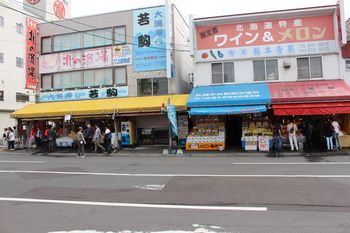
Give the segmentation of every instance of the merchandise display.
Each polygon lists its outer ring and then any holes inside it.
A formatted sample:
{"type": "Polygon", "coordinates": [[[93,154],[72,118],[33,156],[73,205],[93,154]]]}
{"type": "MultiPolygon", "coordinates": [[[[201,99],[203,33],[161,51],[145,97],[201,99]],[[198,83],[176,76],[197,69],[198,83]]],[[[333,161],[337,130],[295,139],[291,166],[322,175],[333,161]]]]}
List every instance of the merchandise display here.
{"type": "Polygon", "coordinates": [[[186,146],[186,150],[225,150],[225,126],[224,122],[220,121],[219,117],[215,116],[210,117],[202,118],[197,119],[196,126],[192,130],[190,134],[187,138],[186,146]]]}
{"type": "Polygon", "coordinates": [[[242,139],[241,137],[242,144],[242,148],[245,150],[250,151],[250,150],[254,151],[258,150],[263,151],[268,151],[270,147],[271,141],[273,137],[273,133],[272,130],[271,125],[268,118],[260,117],[255,117],[253,118],[244,119],[244,120],[242,124],[242,139]]]}

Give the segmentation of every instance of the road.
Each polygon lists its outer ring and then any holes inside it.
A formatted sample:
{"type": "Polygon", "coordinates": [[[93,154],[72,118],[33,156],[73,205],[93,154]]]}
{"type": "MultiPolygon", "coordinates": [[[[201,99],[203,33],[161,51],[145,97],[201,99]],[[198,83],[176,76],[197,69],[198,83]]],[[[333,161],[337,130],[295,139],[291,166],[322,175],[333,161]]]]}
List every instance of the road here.
{"type": "Polygon", "coordinates": [[[225,232],[236,233],[289,233],[293,232],[322,233],[350,233],[350,157],[301,158],[295,157],[278,158],[252,157],[133,157],[95,157],[77,158],[37,156],[1,152],[0,160],[0,233],[77,233],[115,232],[129,233],[138,232],[219,233],[225,232]]]}

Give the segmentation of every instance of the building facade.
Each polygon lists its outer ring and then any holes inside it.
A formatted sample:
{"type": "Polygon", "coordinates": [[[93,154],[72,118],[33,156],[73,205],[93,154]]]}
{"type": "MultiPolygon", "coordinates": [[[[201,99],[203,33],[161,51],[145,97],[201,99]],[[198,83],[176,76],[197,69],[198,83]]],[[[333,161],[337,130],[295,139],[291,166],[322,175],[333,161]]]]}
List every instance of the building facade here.
{"type": "Polygon", "coordinates": [[[79,125],[84,126],[88,124],[94,125],[98,124],[103,128],[108,125],[117,134],[127,128],[132,138],[124,145],[147,144],[167,144],[169,137],[169,123],[166,113],[166,107],[169,103],[177,107],[177,111],[186,110],[187,95],[181,95],[189,92],[188,73],[193,73],[193,65],[188,46],[189,32],[188,26],[175,6],[168,3],[165,5],[89,16],[59,21],[54,23],[43,23],[39,25],[40,37],[39,79],[37,97],[37,104],[23,110],[29,114],[21,114],[20,110],[13,115],[17,118],[29,118],[27,122],[39,121],[38,116],[42,116],[48,121],[58,120],[54,124],[63,128],[65,137],[79,125]],[[50,112],[56,105],[61,111],[50,112]],[[33,108],[40,108],[37,113],[33,108]],[[67,115],[70,120],[66,121],[67,115]]]}
{"type": "Polygon", "coordinates": [[[193,117],[193,124],[197,126],[192,130],[187,145],[188,149],[207,149],[240,148],[248,150],[267,150],[271,148],[273,132],[273,124],[277,122],[282,123],[282,133],[284,144],[288,144],[287,120],[294,118],[298,126],[297,138],[301,148],[306,136],[302,134],[301,125],[306,121],[314,126],[313,142],[318,147],[322,147],[322,126],[326,118],[336,117],[341,122],[345,132],[349,134],[349,109],[350,89],[346,82],[345,61],[342,57],[341,49],[344,44],[341,27],[346,21],[339,16],[339,6],[324,6],[319,7],[244,14],[192,19],[191,23],[192,33],[192,54],[195,60],[196,69],[194,83],[195,88],[192,92],[188,102],[189,112],[193,117]],[[203,130],[209,125],[216,125],[210,130],[203,130]]]}

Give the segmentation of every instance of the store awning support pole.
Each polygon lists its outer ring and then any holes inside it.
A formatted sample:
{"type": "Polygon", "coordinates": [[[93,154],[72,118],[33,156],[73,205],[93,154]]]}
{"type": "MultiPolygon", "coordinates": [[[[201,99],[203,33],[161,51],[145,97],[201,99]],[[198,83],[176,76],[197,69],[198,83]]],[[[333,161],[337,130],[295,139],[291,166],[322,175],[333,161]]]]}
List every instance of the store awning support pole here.
{"type": "Polygon", "coordinates": [[[118,126],[116,118],[116,110],[114,109],[113,119],[115,132],[115,139],[114,144],[117,149],[119,148],[118,135],[118,126]]]}

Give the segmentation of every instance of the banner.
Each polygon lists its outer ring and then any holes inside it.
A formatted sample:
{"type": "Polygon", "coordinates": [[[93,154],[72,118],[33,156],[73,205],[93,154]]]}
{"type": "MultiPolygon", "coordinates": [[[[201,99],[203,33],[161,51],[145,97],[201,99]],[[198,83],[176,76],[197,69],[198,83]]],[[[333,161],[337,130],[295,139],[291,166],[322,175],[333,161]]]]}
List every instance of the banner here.
{"type": "Polygon", "coordinates": [[[131,45],[121,45],[119,46],[114,46],[113,49],[113,65],[119,66],[130,65],[132,64],[132,49],[131,45]]]}
{"type": "Polygon", "coordinates": [[[138,72],[159,70],[163,70],[167,69],[166,37],[165,22],[165,11],[164,7],[157,7],[155,8],[148,8],[140,10],[135,10],[133,15],[134,35],[134,71],[138,72]]]}
{"type": "Polygon", "coordinates": [[[174,135],[178,136],[178,124],[177,120],[176,109],[174,105],[168,105],[167,108],[167,114],[170,124],[171,124],[172,132],[174,135]]]}
{"type": "Polygon", "coordinates": [[[25,64],[26,70],[26,81],[25,88],[27,89],[36,90],[37,82],[37,29],[37,22],[33,20],[30,18],[26,18],[26,66],[25,64]]]}

